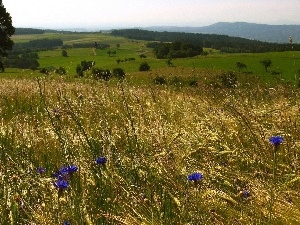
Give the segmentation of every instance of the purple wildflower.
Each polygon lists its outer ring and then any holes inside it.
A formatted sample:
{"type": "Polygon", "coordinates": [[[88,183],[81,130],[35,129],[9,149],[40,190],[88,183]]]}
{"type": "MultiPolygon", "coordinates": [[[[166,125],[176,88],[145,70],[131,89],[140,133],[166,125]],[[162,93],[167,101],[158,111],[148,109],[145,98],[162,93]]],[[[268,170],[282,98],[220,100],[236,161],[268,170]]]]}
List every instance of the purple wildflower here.
{"type": "Polygon", "coordinates": [[[274,145],[275,146],[276,146],[280,145],[283,141],[283,137],[279,136],[273,136],[269,138],[270,143],[274,145]]]}
{"type": "Polygon", "coordinates": [[[188,180],[191,181],[198,181],[202,179],[203,178],[203,174],[198,172],[194,172],[196,173],[193,173],[188,176],[188,180]]]}
{"type": "Polygon", "coordinates": [[[59,176],[57,180],[53,183],[54,186],[60,190],[64,190],[68,188],[69,184],[69,182],[65,180],[60,176],[59,176]]]}
{"type": "Polygon", "coordinates": [[[103,165],[107,162],[107,161],[106,157],[99,157],[99,158],[95,160],[96,164],[103,165]]]}
{"type": "Polygon", "coordinates": [[[75,165],[68,165],[67,168],[68,173],[71,174],[77,171],[78,169],[79,168],[75,165]]]}
{"type": "Polygon", "coordinates": [[[37,173],[41,174],[46,172],[46,169],[42,167],[38,167],[37,169],[37,173]]]}
{"type": "Polygon", "coordinates": [[[53,176],[59,178],[57,177],[61,176],[67,179],[68,177],[78,170],[78,167],[75,165],[70,165],[66,166],[60,167],[62,168],[57,171],[59,172],[53,173],[53,176]]]}
{"type": "Polygon", "coordinates": [[[246,199],[249,197],[250,197],[250,191],[246,190],[245,189],[242,193],[243,198],[246,199]]]}

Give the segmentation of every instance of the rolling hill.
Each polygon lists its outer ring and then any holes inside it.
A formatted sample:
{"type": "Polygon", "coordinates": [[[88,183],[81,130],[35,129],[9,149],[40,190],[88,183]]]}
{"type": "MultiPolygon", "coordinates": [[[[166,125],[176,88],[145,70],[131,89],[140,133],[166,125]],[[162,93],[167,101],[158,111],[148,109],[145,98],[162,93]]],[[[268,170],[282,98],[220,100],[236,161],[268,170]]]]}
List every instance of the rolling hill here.
{"type": "Polygon", "coordinates": [[[208,26],[200,27],[174,27],[170,26],[160,27],[148,27],[145,29],[156,31],[184,32],[191,33],[215,34],[226,35],[235,37],[239,37],[256,40],[270,42],[286,43],[289,42],[289,36],[293,36],[293,43],[300,43],[300,25],[272,25],[251,23],[241,22],[227,23],[229,22],[220,22],[208,26]]]}

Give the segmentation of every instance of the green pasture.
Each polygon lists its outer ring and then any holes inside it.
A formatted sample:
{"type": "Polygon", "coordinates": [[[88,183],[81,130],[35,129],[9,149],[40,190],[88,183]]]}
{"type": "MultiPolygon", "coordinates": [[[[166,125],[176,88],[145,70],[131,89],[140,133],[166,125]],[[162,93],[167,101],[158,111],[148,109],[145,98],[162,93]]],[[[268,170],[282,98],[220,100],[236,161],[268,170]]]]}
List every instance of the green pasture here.
{"type": "MultiPolygon", "coordinates": [[[[46,33],[39,35],[16,35],[12,37],[15,42],[22,42],[34,39],[53,38],[63,39],[64,45],[70,45],[78,43],[89,43],[92,47],[95,42],[109,44],[110,48],[103,50],[97,49],[95,52],[92,48],[67,48],[68,57],[63,57],[61,53],[62,49],[57,49],[49,51],[43,51],[39,52],[39,62],[41,68],[57,68],[61,66],[67,70],[68,75],[72,76],[76,74],[76,66],[83,60],[96,62],[95,67],[112,70],[113,68],[120,67],[134,80],[134,74],[136,74],[138,80],[143,73],[139,73],[139,66],[141,62],[146,61],[150,66],[152,74],[165,76],[164,72],[161,74],[158,73],[167,69],[167,64],[165,59],[156,59],[152,50],[146,47],[146,41],[130,40],[125,38],[112,36],[108,33],[46,33]],[[135,58],[135,61],[117,63],[117,59],[124,60],[131,57],[135,58]],[[109,51],[115,51],[116,55],[110,56],[106,53],[109,51]],[[148,58],[141,59],[139,54],[144,54],[148,58]],[[116,47],[119,43],[119,48],[116,47]]],[[[174,69],[171,71],[182,71],[178,74],[170,73],[166,75],[181,76],[188,76],[181,68],[191,68],[205,71],[209,70],[211,74],[218,74],[227,71],[234,71],[238,73],[250,74],[259,77],[264,81],[270,83],[274,81],[294,82],[300,68],[300,52],[275,52],[265,53],[233,54],[223,54],[212,49],[204,49],[209,52],[208,56],[200,56],[191,58],[177,59],[172,60],[173,66],[181,69],[174,69]],[[267,73],[260,61],[265,59],[270,59],[272,64],[267,73]],[[242,62],[248,67],[239,72],[235,62],[242,62]],[[271,74],[272,70],[275,74],[271,74]]],[[[10,69],[5,73],[10,73],[10,69]]],[[[27,73],[32,74],[32,72],[27,73]]],[[[14,76],[14,74],[9,75],[14,76]]]]}

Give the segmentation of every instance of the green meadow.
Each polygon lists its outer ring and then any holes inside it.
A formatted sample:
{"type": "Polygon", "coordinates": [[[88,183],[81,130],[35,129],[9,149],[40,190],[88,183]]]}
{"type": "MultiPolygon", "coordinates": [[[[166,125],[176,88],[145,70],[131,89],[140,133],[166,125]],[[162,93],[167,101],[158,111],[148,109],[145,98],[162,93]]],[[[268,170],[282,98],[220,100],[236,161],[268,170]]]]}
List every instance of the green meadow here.
{"type": "Polygon", "coordinates": [[[277,52],[258,54],[223,54],[213,49],[205,49],[210,54],[191,58],[172,60],[173,66],[167,66],[166,60],[157,60],[144,41],[114,37],[106,33],[45,34],[41,35],[22,35],[13,37],[14,42],[24,42],[35,39],[50,38],[61,38],[66,46],[76,43],[106,43],[110,45],[109,49],[94,52],[92,48],[66,48],[69,57],[62,57],[62,49],[38,52],[40,68],[66,67],[67,75],[50,74],[45,75],[37,71],[6,68],[5,73],[0,73],[0,199],[0,224],[59,225],[87,225],[118,224],[128,225],[269,224],[300,224],[300,149],[300,111],[298,80],[300,65],[300,52],[277,52]],[[76,76],[76,67],[82,60],[95,61],[95,67],[112,70],[118,66],[127,72],[124,80],[112,79],[108,81],[76,76]],[[228,87],[220,75],[236,74],[236,85],[228,87]],[[266,59],[272,60],[272,67],[266,72],[260,61],[266,59]],[[150,65],[150,71],[144,72],[139,71],[139,65],[145,61],[150,65]],[[164,77],[168,82],[163,85],[154,84],[153,78],[164,77]],[[242,62],[248,66],[239,72],[235,62],[242,62]],[[117,59],[122,59],[134,57],[135,61],[116,63],[117,59]],[[116,55],[108,56],[107,51],[116,51],[116,55]],[[139,54],[145,54],[146,58],[141,59],[139,54]]]}
{"type": "MultiPolygon", "coordinates": [[[[63,40],[64,45],[71,45],[81,43],[86,43],[91,44],[91,48],[73,48],[66,49],[69,57],[63,57],[60,49],[39,52],[39,58],[40,67],[52,67],[57,68],[61,66],[67,70],[67,74],[71,76],[76,75],[76,66],[83,60],[96,62],[95,67],[112,70],[113,68],[120,67],[128,74],[128,77],[134,77],[134,82],[139,84],[139,79],[142,75],[139,71],[139,66],[141,62],[145,61],[149,64],[152,73],[161,76],[185,76],[186,74],[181,70],[188,69],[196,69],[202,71],[209,70],[210,73],[217,74],[223,71],[234,71],[238,73],[250,74],[257,76],[265,82],[271,82],[280,80],[286,82],[295,83],[295,75],[297,78],[300,67],[300,52],[294,51],[284,52],[233,54],[223,54],[212,49],[204,49],[209,55],[182,59],[173,59],[172,61],[174,68],[168,68],[165,73],[167,65],[166,60],[156,59],[152,49],[146,47],[147,41],[133,40],[120,37],[116,37],[106,33],[46,33],[37,35],[17,35],[12,38],[17,43],[37,39],[45,39],[57,38],[63,40]],[[95,52],[92,47],[95,42],[109,44],[110,48],[103,50],[97,49],[95,52]],[[272,64],[267,73],[260,61],[265,59],[270,59],[272,64]],[[239,72],[236,66],[236,62],[244,63],[248,67],[239,72]],[[135,58],[135,61],[117,63],[117,59],[124,60],[130,57],[135,58]],[[116,55],[110,56],[106,53],[109,51],[115,51],[116,55]],[[147,58],[140,59],[140,54],[144,54],[147,58]],[[269,74],[271,70],[276,74],[269,74]],[[118,49],[116,44],[120,44],[118,49]]],[[[7,69],[8,74],[15,72],[17,70],[11,69],[7,69]]],[[[27,73],[24,70],[20,72],[27,73]]],[[[32,72],[27,71],[31,75],[32,72]]]]}

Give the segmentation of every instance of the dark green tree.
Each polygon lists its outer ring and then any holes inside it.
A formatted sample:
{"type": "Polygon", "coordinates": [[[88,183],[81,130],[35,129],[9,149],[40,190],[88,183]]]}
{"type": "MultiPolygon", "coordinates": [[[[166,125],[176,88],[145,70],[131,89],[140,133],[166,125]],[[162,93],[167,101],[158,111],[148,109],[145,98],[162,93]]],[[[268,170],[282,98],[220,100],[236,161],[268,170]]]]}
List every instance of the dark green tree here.
{"type": "Polygon", "coordinates": [[[236,62],[236,65],[239,71],[239,72],[245,68],[247,68],[246,64],[245,64],[241,62],[236,62]]]}
{"type": "Polygon", "coordinates": [[[64,49],[62,51],[62,56],[64,57],[68,57],[67,51],[64,49]]]}
{"type": "Polygon", "coordinates": [[[149,71],[150,69],[150,67],[148,63],[146,62],[142,62],[139,67],[139,71],[149,71]]]}
{"type": "Polygon", "coordinates": [[[92,72],[93,78],[97,80],[101,79],[107,81],[111,78],[111,74],[110,70],[106,69],[105,70],[97,68],[92,68],[92,72]]]}
{"type": "Polygon", "coordinates": [[[208,57],[207,56],[209,53],[206,51],[203,51],[202,54],[204,57],[208,57]]]}
{"type": "Polygon", "coordinates": [[[167,63],[168,67],[174,66],[173,65],[171,57],[170,59],[168,59],[166,63],[167,63]]]}
{"type": "Polygon", "coordinates": [[[78,76],[83,77],[84,75],[83,71],[84,72],[82,69],[81,65],[78,64],[76,67],[76,72],[78,76]]]}
{"type": "Polygon", "coordinates": [[[259,62],[264,66],[266,73],[268,69],[271,65],[272,63],[272,61],[270,59],[265,59],[259,62]]]}
{"type": "Polygon", "coordinates": [[[119,79],[124,79],[125,75],[125,71],[121,68],[114,68],[113,71],[113,76],[117,77],[119,79]]]}
{"type": "MultiPolygon", "coordinates": [[[[2,2],[2,0],[0,0],[0,60],[1,62],[1,57],[7,56],[7,55],[6,51],[12,49],[14,43],[13,42],[10,37],[15,33],[15,29],[12,24],[12,19],[10,15],[6,10],[2,2]]],[[[4,67],[2,61],[0,64],[0,68],[3,72],[4,71],[4,67]]]]}
{"type": "Polygon", "coordinates": [[[66,72],[65,68],[60,66],[59,68],[55,70],[55,74],[56,73],[60,75],[65,75],[66,73],[66,72]]]}
{"type": "Polygon", "coordinates": [[[229,72],[223,72],[219,77],[221,82],[224,87],[229,88],[233,88],[237,86],[237,80],[238,82],[236,74],[232,71],[227,71],[229,72]]]}
{"type": "Polygon", "coordinates": [[[0,60],[0,69],[3,73],[5,69],[4,70],[4,65],[0,60]]]}
{"type": "Polygon", "coordinates": [[[145,54],[141,54],[138,56],[142,59],[146,58],[146,55],[145,54]]]}

